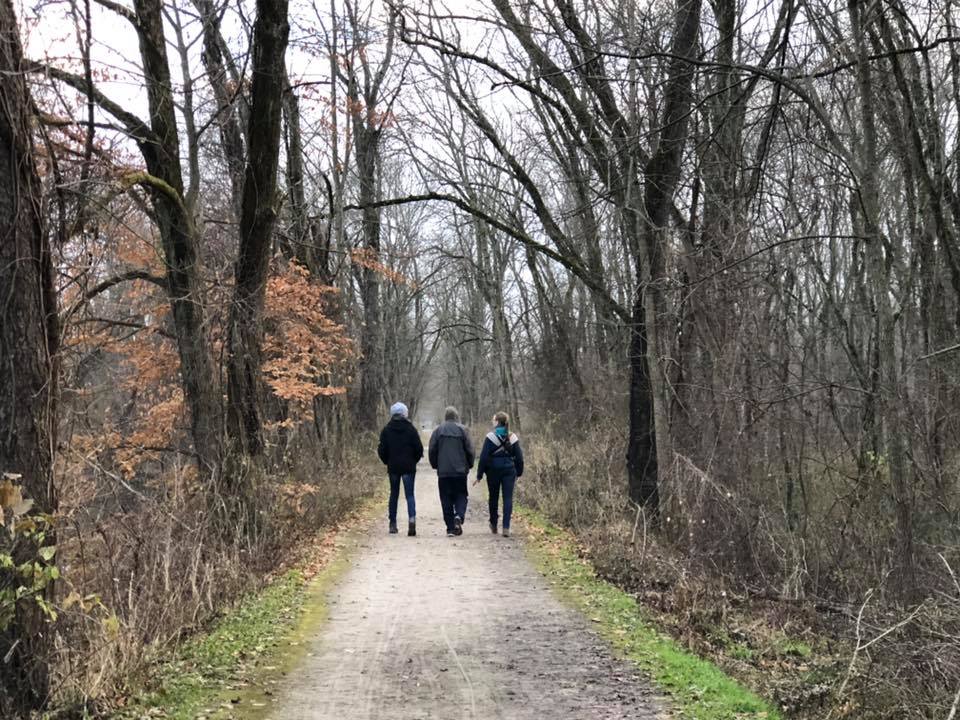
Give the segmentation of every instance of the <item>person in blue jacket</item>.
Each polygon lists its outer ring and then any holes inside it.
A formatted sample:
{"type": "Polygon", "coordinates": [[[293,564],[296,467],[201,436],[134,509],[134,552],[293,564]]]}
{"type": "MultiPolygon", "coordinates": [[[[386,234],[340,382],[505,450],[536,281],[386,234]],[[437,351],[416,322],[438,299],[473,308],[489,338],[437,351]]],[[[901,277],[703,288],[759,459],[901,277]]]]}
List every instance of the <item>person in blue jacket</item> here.
{"type": "Polygon", "coordinates": [[[490,528],[492,533],[497,534],[499,516],[498,509],[501,490],[503,494],[503,506],[502,533],[504,537],[510,537],[510,527],[513,504],[513,495],[517,478],[522,476],[524,469],[524,458],[519,438],[509,430],[509,416],[504,412],[497,412],[493,419],[494,428],[485,437],[478,464],[476,484],[486,475],[489,494],[489,502],[490,528]]]}

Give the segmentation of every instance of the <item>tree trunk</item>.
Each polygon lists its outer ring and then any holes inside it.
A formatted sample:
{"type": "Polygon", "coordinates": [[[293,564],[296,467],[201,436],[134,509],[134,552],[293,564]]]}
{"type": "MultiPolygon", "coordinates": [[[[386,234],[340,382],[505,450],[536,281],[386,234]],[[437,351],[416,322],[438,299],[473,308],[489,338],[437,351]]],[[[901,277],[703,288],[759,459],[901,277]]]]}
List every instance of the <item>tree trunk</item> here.
{"type": "MultiPolygon", "coordinates": [[[[358,186],[358,200],[362,210],[362,250],[365,256],[358,271],[363,307],[363,326],[360,334],[359,391],[354,404],[354,418],[361,430],[374,430],[377,424],[384,387],[383,367],[384,361],[384,332],[393,330],[382,325],[380,273],[376,266],[380,261],[381,209],[373,205],[380,197],[381,158],[380,144],[385,122],[389,116],[390,106],[383,93],[383,84],[393,59],[393,46],[397,22],[397,12],[391,9],[382,58],[377,66],[372,65],[365,48],[354,46],[341,55],[344,67],[332,66],[333,71],[346,85],[349,118],[352,126],[358,186]]],[[[347,5],[350,25],[353,35],[359,37],[367,31],[361,25],[355,3],[351,9],[349,1],[347,5]]]]}
{"type": "MultiPolygon", "coordinates": [[[[34,160],[35,155],[31,135],[31,100],[25,80],[18,25],[11,0],[1,0],[0,5],[0,205],[0,399],[0,473],[17,474],[26,495],[34,500],[34,508],[41,513],[53,513],[58,506],[52,469],[56,444],[56,428],[58,319],[50,253],[41,203],[42,190],[34,160]]],[[[47,662],[53,647],[53,636],[36,604],[19,605],[10,626],[0,634],[0,716],[25,715],[44,706],[51,688],[47,662]]]]}
{"type": "Polygon", "coordinates": [[[668,229],[668,213],[679,176],[683,146],[686,141],[693,69],[688,60],[696,51],[701,5],[700,0],[680,0],[676,10],[676,26],[658,145],[645,167],[644,214],[628,209],[628,226],[640,239],[637,261],[637,277],[631,334],[630,422],[628,452],[629,484],[634,501],[649,505],[656,512],[659,500],[657,466],[672,462],[666,384],[659,362],[664,347],[657,334],[660,287],[665,276],[664,265],[665,234],[668,229]]]}
{"type": "Polygon", "coordinates": [[[875,9],[863,6],[859,0],[848,0],[848,9],[857,50],[857,79],[863,132],[857,148],[860,162],[859,203],[855,208],[863,217],[867,275],[872,293],[872,303],[877,334],[873,370],[877,383],[875,400],[879,422],[877,429],[879,444],[885,457],[896,511],[899,546],[899,590],[904,601],[911,601],[916,595],[916,574],[913,529],[913,503],[907,475],[907,455],[905,445],[907,426],[902,416],[907,401],[906,388],[900,379],[896,355],[896,318],[891,301],[890,267],[894,264],[886,255],[895,252],[893,244],[886,253],[880,223],[880,191],[878,181],[880,169],[872,73],[864,41],[867,25],[875,19],[867,17],[867,13],[884,12],[879,6],[875,9]]]}
{"type": "MultiPolygon", "coordinates": [[[[369,267],[361,267],[360,272],[364,323],[361,331],[360,392],[357,401],[356,415],[359,426],[364,429],[372,429],[376,426],[382,381],[383,343],[380,312],[380,277],[377,271],[369,267]]],[[[362,206],[363,246],[370,260],[379,262],[380,240],[380,210],[370,206],[378,199],[376,170],[378,137],[368,139],[363,143],[357,135],[356,148],[360,188],[359,202],[362,206]]]]}
{"type": "MultiPolygon", "coordinates": [[[[649,352],[646,328],[646,300],[643,285],[636,292],[633,313],[634,320],[630,328],[630,344],[629,419],[627,458],[628,480],[628,491],[631,499],[656,514],[659,507],[659,492],[656,439],[653,412],[653,396],[649,364],[649,352]]],[[[641,271],[638,267],[638,277],[641,271]]]]}
{"type": "Polygon", "coordinates": [[[232,208],[238,219],[241,211],[242,195],[242,187],[244,176],[244,140],[236,106],[239,102],[239,88],[230,89],[229,84],[231,80],[224,62],[223,41],[220,30],[220,17],[211,0],[193,0],[203,20],[203,44],[202,61],[216,101],[216,118],[219,131],[222,149],[228,168],[231,192],[232,208]]]}
{"type": "Polygon", "coordinates": [[[221,411],[213,360],[211,355],[200,278],[196,227],[185,206],[177,124],[164,36],[161,0],[135,0],[135,7],[140,48],[153,132],[153,137],[139,141],[150,177],[144,182],[150,192],[161,237],[167,269],[167,285],[178,347],[184,395],[191,414],[191,428],[199,464],[207,475],[215,474],[219,465],[221,420],[221,411]]]}
{"type": "Polygon", "coordinates": [[[571,338],[562,320],[557,314],[555,305],[548,296],[540,268],[533,250],[527,247],[525,258],[537,298],[537,302],[543,325],[547,331],[543,343],[543,351],[552,356],[554,350],[562,357],[563,365],[549,366],[547,370],[555,368],[562,381],[562,374],[565,369],[573,386],[573,393],[566,393],[574,405],[587,401],[589,395],[577,364],[571,338]]]}
{"type": "Polygon", "coordinates": [[[284,243],[286,254],[307,268],[313,278],[317,278],[323,274],[318,272],[316,260],[317,251],[315,233],[315,225],[309,220],[306,202],[302,136],[299,102],[298,96],[290,87],[289,78],[285,74],[283,84],[286,89],[283,98],[283,112],[285,132],[286,160],[286,190],[289,196],[290,220],[290,238],[284,243]]]}
{"type": "Polygon", "coordinates": [[[262,320],[273,230],[276,217],[276,197],[285,71],[285,54],[289,32],[287,0],[258,0],[253,40],[252,105],[248,134],[249,146],[243,189],[238,257],[235,269],[235,289],[230,311],[228,347],[228,432],[245,455],[256,456],[263,450],[262,419],[261,347],[263,331],[262,320]]]}

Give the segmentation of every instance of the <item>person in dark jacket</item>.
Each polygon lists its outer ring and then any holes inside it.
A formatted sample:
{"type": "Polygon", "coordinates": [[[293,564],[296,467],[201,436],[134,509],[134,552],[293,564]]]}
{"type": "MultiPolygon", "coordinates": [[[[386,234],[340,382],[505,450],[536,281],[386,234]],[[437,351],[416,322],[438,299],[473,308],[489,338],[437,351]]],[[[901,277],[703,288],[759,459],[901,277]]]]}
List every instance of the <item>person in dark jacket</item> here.
{"type": "Polygon", "coordinates": [[[408,536],[416,536],[416,509],[414,492],[416,467],[418,462],[423,456],[423,446],[419,433],[409,420],[407,406],[401,402],[397,402],[390,408],[391,418],[381,432],[378,448],[378,456],[387,467],[390,486],[390,493],[388,505],[389,532],[393,534],[398,532],[397,523],[397,515],[400,483],[403,484],[408,513],[408,536]]]}
{"type": "Polygon", "coordinates": [[[458,411],[453,407],[446,407],[445,412],[445,421],[433,432],[429,444],[429,458],[431,467],[437,470],[440,499],[448,536],[461,536],[468,498],[467,483],[468,474],[474,463],[475,453],[472,441],[466,429],[459,421],[458,411]]]}
{"type": "Polygon", "coordinates": [[[509,416],[504,412],[497,412],[493,419],[494,428],[485,437],[478,464],[476,484],[486,475],[489,494],[489,502],[490,528],[492,533],[497,534],[499,496],[502,489],[503,497],[502,535],[509,538],[515,483],[524,472],[524,459],[518,436],[509,431],[509,416]]]}

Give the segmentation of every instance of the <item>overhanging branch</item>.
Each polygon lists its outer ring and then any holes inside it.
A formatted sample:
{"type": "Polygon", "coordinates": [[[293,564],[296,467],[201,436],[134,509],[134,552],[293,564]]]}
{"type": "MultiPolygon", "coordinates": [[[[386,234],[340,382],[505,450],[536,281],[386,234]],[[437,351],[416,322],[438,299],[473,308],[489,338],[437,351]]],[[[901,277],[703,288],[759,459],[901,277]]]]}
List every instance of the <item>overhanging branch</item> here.
{"type": "Polygon", "coordinates": [[[85,291],[80,298],[71,305],[64,313],[61,319],[63,325],[81,307],[95,297],[120,284],[125,282],[139,280],[152,283],[166,289],[167,283],[165,278],[140,269],[133,269],[108,278],[85,291]]]}
{"type": "Polygon", "coordinates": [[[609,292],[599,283],[591,272],[577,260],[570,258],[535,240],[518,228],[514,227],[471,205],[460,197],[443,193],[428,192],[420,194],[388,199],[362,205],[356,204],[343,206],[343,211],[354,211],[369,208],[380,208],[427,201],[437,201],[451,203],[463,211],[479,219],[537,252],[555,261],[567,269],[583,282],[586,287],[604,299],[619,318],[628,324],[632,322],[631,313],[610,296],[609,292]]]}
{"type": "Polygon", "coordinates": [[[91,86],[84,77],[69,72],[45,63],[33,61],[27,61],[26,66],[27,71],[37,74],[42,74],[59,81],[88,96],[105,112],[117,119],[121,124],[125,133],[139,143],[148,142],[158,142],[157,138],[152,129],[136,115],[126,110],[118,103],[112,100],[95,86],[91,86]]]}

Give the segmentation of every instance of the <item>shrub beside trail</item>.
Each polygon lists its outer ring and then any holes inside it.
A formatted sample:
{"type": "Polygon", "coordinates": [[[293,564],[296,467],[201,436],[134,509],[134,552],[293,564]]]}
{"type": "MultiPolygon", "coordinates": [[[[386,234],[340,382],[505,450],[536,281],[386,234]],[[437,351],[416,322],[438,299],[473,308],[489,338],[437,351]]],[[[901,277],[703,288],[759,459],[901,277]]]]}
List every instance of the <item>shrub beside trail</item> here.
{"type": "MultiPolygon", "coordinates": [[[[520,502],[573,533],[579,555],[588,560],[599,576],[634,597],[640,612],[687,649],[712,661],[783,711],[784,717],[941,718],[949,712],[960,676],[960,590],[934,591],[917,606],[903,607],[884,591],[884,576],[876,577],[877,589],[869,587],[869,571],[848,554],[845,567],[825,571],[844,538],[844,528],[810,518],[804,528],[792,527],[786,516],[770,515],[776,478],[739,483],[736,494],[684,458],[676,463],[662,489],[660,518],[653,518],[628,501],[623,462],[626,442],[613,423],[599,422],[572,441],[569,433],[528,435],[529,471],[518,486],[520,502]]],[[[872,525],[879,535],[881,522],[864,506],[861,535],[872,525]]],[[[946,555],[940,560],[942,575],[951,577],[946,555]]]]}

